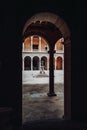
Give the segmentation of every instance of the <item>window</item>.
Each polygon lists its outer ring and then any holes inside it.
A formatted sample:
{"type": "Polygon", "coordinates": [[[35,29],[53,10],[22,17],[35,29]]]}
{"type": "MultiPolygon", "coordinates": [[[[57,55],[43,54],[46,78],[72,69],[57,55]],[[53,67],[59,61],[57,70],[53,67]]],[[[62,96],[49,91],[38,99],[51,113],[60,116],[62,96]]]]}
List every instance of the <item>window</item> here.
{"type": "Polygon", "coordinates": [[[33,44],[33,50],[38,50],[38,45],[33,44]]]}

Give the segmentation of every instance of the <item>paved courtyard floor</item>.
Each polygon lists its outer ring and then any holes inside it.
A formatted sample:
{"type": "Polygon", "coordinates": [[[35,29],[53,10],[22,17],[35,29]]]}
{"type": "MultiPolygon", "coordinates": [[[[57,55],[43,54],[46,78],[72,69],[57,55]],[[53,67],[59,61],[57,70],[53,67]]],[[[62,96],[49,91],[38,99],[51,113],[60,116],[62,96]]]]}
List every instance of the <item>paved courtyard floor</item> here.
{"type": "Polygon", "coordinates": [[[48,84],[45,84],[41,85],[43,84],[39,85],[41,84],[38,84],[34,85],[23,85],[23,90],[22,88],[23,93],[22,100],[22,117],[23,123],[29,121],[42,120],[47,119],[51,119],[62,118],[64,113],[64,95],[63,84],[56,84],[55,87],[55,92],[57,95],[58,96],[48,97],[47,95],[48,89],[48,87],[49,89],[48,84]]]}
{"type": "Polygon", "coordinates": [[[54,90],[57,96],[50,97],[49,98],[47,94],[49,91],[49,71],[45,71],[46,77],[42,76],[37,76],[39,75],[39,71],[25,71],[23,72],[22,73],[22,119],[23,123],[24,123],[28,121],[42,120],[47,119],[51,119],[62,118],[64,114],[64,89],[63,74],[64,76],[63,71],[55,71],[54,75],[54,79],[55,83],[54,86],[54,90]]]}

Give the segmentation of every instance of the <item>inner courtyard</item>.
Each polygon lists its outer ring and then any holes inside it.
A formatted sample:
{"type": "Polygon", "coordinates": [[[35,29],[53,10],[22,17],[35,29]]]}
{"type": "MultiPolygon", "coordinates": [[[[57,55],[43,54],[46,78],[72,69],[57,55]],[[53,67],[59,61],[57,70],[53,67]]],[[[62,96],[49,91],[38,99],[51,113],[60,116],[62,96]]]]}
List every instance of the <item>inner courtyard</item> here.
{"type": "Polygon", "coordinates": [[[55,45],[54,62],[54,90],[56,94],[57,95],[50,98],[47,94],[49,91],[49,51],[49,47],[46,41],[46,40],[39,36],[35,35],[26,38],[23,43],[22,54],[22,95],[22,118],[23,123],[30,121],[40,120],[49,119],[63,118],[64,112],[64,48],[63,41],[64,43],[64,38],[60,38],[56,43],[55,45]]]}
{"type": "Polygon", "coordinates": [[[39,120],[61,118],[70,118],[71,114],[71,108],[70,102],[71,104],[70,93],[70,42],[71,44],[70,37],[70,32],[66,23],[58,16],[54,14],[46,12],[42,12],[38,14],[36,14],[33,16],[25,23],[22,34],[23,38],[22,41],[22,119],[23,123],[29,121],[39,120]]]}

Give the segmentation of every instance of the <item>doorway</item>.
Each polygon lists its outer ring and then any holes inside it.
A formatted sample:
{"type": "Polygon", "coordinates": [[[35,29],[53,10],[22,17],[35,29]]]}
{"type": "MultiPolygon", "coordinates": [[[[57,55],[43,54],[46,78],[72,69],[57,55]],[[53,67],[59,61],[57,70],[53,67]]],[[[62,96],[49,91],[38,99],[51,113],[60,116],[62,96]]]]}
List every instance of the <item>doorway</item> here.
{"type": "MultiPolygon", "coordinates": [[[[48,77],[49,86],[48,89],[50,89],[45,91],[47,92],[49,91],[48,95],[45,96],[50,99],[54,99],[49,102],[52,103],[55,101],[54,98],[57,100],[56,98],[57,96],[55,86],[55,80],[57,79],[58,82],[59,78],[57,74],[57,78],[54,78],[55,75],[54,70],[55,72],[54,68],[58,71],[64,70],[62,71],[64,72],[63,75],[64,84],[63,87],[64,92],[63,95],[64,99],[63,104],[63,112],[61,116],[62,119],[63,115],[65,118],[70,118],[71,109],[70,108],[70,72],[70,33],[67,26],[64,21],[63,27],[62,29],[59,25],[63,22],[61,18],[56,16],[57,19],[58,17],[58,20],[56,24],[54,24],[51,18],[54,17],[55,17],[55,15],[50,13],[41,13],[35,15],[36,19],[32,19],[32,22],[30,18],[29,24],[25,24],[24,30],[23,31],[23,35],[25,35],[25,38],[33,35],[38,35],[40,38],[40,44],[38,44],[38,52],[40,52],[42,50],[41,37],[48,43],[47,46],[45,44],[45,49],[43,49],[45,52],[46,50],[49,56],[47,59],[42,57],[42,59],[36,58],[38,60],[33,59],[34,58],[33,52],[32,54],[32,58],[31,62],[32,64],[32,60],[35,61],[33,64],[37,69],[38,70],[40,70],[40,72],[38,76],[36,72],[36,75],[31,75],[34,77],[36,76],[37,78],[40,76],[44,76],[46,67],[47,69],[48,67],[49,73],[46,75],[45,76],[48,77]],[[55,45],[55,44],[60,38],[64,45],[64,53],[63,57],[58,54],[58,55],[56,54],[54,49],[55,45]],[[49,20],[43,23],[43,24],[39,21],[40,22],[37,22],[37,18],[40,20],[42,17],[42,22],[44,18],[46,21],[45,17],[49,15],[49,20]],[[26,31],[25,31],[27,26],[29,26],[28,34],[26,31]],[[36,20],[36,22],[34,21],[34,25],[32,24],[33,20],[35,20],[36,20]],[[55,35],[54,35],[51,37],[53,31],[55,35]],[[67,82],[67,77],[69,80],[69,82],[67,82]],[[44,62],[42,64],[41,60],[42,61],[44,62]],[[60,19],[60,23],[58,22],[60,19]],[[41,29],[39,28],[37,27],[41,27],[41,29]],[[43,64],[44,68],[42,66],[43,64]],[[50,30],[51,28],[52,30],[50,30]],[[56,35],[56,37],[54,36],[56,35]],[[48,48],[49,46],[49,50],[48,48]],[[37,62],[37,66],[36,64],[37,62]],[[67,63],[67,67],[66,65],[67,63]],[[68,33],[65,33],[66,32],[68,33]]],[[[51,111],[51,112],[47,118],[47,114],[44,116],[40,118],[42,119],[51,118],[59,118],[59,115],[58,117],[56,113],[55,116],[52,116],[53,112],[51,111]]],[[[46,103],[47,101],[46,99],[44,103],[46,105],[42,105],[41,110],[43,107],[44,106],[44,110],[43,113],[49,113],[46,111],[48,107],[49,109],[49,104],[47,108],[46,106],[48,104],[46,103]]],[[[54,104],[56,105],[54,108],[56,109],[54,110],[53,107],[54,105],[52,105],[51,110],[58,111],[58,102],[54,104]]],[[[59,44],[58,50],[61,55],[60,49],[61,51],[62,47],[62,46],[59,44]]],[[[33,98],[37,98],[38,97],[37,95],[33,95],[33,98]]],[[[27,113],[27,116],[31,114],[29,113],[27,113]]],[[[37,117],[37,120],[41,119],[37,117]]],[[[36,56],[36,51],[34,53],[36,56]]],[[[40,110],[38,113],[39,113],[40,116],[40,110]]],[[[46,88],[44,87],[46,86],[42,87],[42,88],[46,88]]],[[[31,87],[34,88],[35,91],[35,87],[31,87]]],[[[30,119],[29,117],[26,118],[30,119]]],[[[38,55],[41,56],[41,55],[42,54],[38,55]]],[[[41,98],[40,96],[39,100],[41,98]]],[[[44,81],[46,81],[45,79],[44,81]]],[[[44,89],[40,89],[42,90],[44,89]]],[[[38,110],[38,108],[36,109],[38,110]]],[[[36,115],[38,115],[37,113],[36,115]]],[[[32,45],[32,42],[31,43],[32,45]]],[[[59,91],[58,92],[59,94],[59,91]]]]}

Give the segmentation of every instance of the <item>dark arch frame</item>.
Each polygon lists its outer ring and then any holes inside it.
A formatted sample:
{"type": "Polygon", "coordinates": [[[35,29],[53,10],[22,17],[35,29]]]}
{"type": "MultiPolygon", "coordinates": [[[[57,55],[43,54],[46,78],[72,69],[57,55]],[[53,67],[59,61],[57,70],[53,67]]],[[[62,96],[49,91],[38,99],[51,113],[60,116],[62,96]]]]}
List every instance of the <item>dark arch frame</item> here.
{"type": "MultiPolygon", "coordinates": [[[[43,13],[39,13],[30,18],[26,23],[23,30],[23,37],[24,39],[27,35],[26,34],[32,35],[33,34],[38,35],[42,37],[48,41],[50,48],[50,52],[49,50],[50,55],[50,59],[53,58],[54,49],[56,41],[60,38],[63,37],[64,39],[64,44],[63,42],[64,46],[64,119],[70,119],[71,117],[71,38],[69,29],[66,23],[58,16],[54,14],[50,13],[46,12],[48,13],[41,12],[43,13]],[[51,35],[47,36],[45,31],[39,30],[37,32],[37,29],[32,30],[31,28],[30,33],[28,28],[27,33],[26,32],[26,28],[27,30],[28,26],[31,26],[33,22],[35,26],[35,22],[37,22],[39,20],[38,24],[40,25],[41,21],[45,21],[44,20],[46,16],[48,16],[47,20],[55,26],[54,29],[55,27],[58,35],[58,32],[61,34],[59,35],[58,36],[54,38],[54,35],[52,38],[51,35]],[[54,17],[56,18],[56,22],[54,21],[54,17]],[[54,39],[54,40],[52,39],[53,37],[54,39]],[[51,41],[50,39],[51,37],[51,41]]],[[[50,66],[52,69],[52,70],[50,69],[50,73],[53,78],[53,70],[54,66],[53,63],[53,59],[52,61],[50,60],[50,66]]],[[[50,84],[54,82],[52,80],[52,82],[50,84]]]]}

